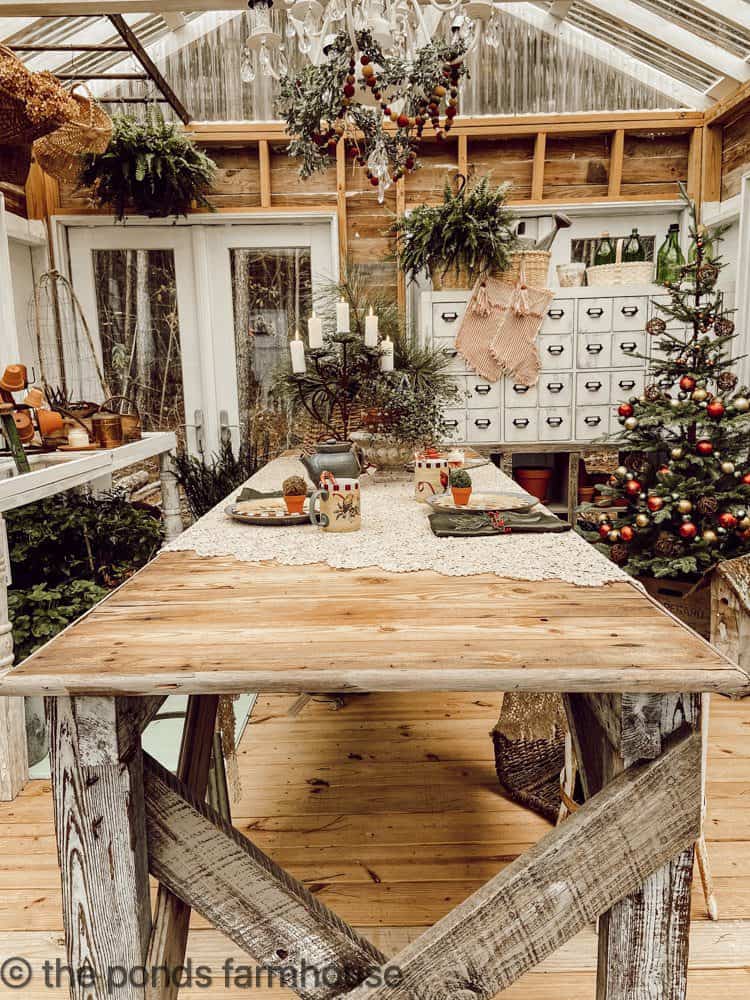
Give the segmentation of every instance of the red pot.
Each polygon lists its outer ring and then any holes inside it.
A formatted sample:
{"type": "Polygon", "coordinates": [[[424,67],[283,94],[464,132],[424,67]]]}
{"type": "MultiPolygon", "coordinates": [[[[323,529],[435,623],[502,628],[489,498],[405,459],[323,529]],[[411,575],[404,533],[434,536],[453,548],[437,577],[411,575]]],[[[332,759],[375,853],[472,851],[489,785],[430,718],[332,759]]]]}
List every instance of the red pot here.
{"type": "Polygon", "coordinates": [[[552,468],[518,468],[514,470],[514,477],[521,487],[527,492],[543,503],[547,500],[550,483],[553,473],[552,468]]]}

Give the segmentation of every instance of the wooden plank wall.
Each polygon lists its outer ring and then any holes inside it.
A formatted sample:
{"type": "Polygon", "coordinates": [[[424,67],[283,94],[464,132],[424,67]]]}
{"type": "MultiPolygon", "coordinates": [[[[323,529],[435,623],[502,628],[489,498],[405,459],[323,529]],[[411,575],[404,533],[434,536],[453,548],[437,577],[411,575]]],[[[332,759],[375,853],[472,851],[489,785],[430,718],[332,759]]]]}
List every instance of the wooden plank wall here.
{"type": "Polygon", "coordinates": [[[750,168],[750,108],[746,108],[723,126],[721,164],[721,200],[725,200],[739,194],[742,174],[750,168]]]}

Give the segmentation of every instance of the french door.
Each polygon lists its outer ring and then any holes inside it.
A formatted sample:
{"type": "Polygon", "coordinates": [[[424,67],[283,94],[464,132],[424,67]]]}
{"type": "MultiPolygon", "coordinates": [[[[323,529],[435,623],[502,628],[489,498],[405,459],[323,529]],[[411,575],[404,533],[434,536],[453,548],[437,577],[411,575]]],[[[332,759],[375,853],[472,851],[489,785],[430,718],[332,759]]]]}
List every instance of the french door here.
{"type": "Polygon", "coordinates": [[[98,365],[69,357],[66,368],[76,372],[79,395],[94,397],[91,371],[104,371],[107,390],[133,398],[142,412],[146,428],[185,429],[185,440],[190,452],[216,452],[224,429],[228,429],[235,445],[245,440],[252,410],[268,402],[273,372],[288,350],[288,340],[297,326],[303,333],[317,290],[335,276],[333,229],[328,220],[291,224],[286,220],[279,224],[114,225],[70,225],[67,229],[70,277],[92,335],[98,365]]]}

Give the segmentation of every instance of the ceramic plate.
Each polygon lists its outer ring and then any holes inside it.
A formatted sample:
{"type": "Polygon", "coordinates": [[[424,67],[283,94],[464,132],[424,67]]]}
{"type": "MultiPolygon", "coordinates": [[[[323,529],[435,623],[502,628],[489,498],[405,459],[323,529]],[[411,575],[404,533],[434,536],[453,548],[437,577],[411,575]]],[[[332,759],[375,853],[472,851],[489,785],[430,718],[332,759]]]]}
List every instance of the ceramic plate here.
{"type": "Polygon", "coordinates": [[[267,526],[285,526],[309,524],[309,501],[305,500],[304,513],[300,514],[288,514],[283,498],[267,498],[241,501],[230,504],[225,509],[226,514],[236,520],[249,524],[267,526]]]}
{"type": "Polygon", "coordinates": [[[506,511],[529,512],[538,502],[534,498],[523,494],[479,492],[472,492],[468,505],[460,506],[455,505],[451,492],[429,497],[426,502],[436,510],[446,512],[469,512],[506,511]]]}

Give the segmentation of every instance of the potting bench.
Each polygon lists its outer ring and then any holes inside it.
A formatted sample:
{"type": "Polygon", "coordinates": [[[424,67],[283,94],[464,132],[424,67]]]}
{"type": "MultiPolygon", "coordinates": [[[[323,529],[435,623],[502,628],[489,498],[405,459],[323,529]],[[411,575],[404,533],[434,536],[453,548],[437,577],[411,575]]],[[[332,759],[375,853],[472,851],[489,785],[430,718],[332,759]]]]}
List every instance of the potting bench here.
{"type": "MultiPolygon", "coordinates": [[[[373,568],[338,570],[325,565],[260,564],[181,551],[164,552],[87,615],[0,679],[1,694],[48,697],[53,794],[62,882],[68,961],[74,968],[90,963],[98,975],[96,989],[72,985],[72,997],[145,1000],[141,975],[106,991],[108,969],[180,964],[184,958],[189,910],[194,909],[265,967],[287,968],[299,995],[317,1000],[347,995],[352,1000],[474,1000],[492,997],[600,916],[599,996],[612,1000],[638,997],[677,1000],[685,995],[693,848],[702,824],[700,693],[750,694],[750,677],[625,579],[597,587],[492,576],[447,576],[431,571],[392,573],[373,568]],[[385,956],[204,802],[217,695],[240,692],[509,691],[563,691],[588,799],[582,808],[397,955],[385,956]],[[142,752],[140,732],[168,693],[190,694],[189,718],[177,777],[142,752]],[[316,984],[304,968],[346,970],[346,985],[327,976],[316,984]],[[164,886],[154,919],[149,902],[149,871],[164,886]]],[[[566,535],[572,559],[580,558],[580,539],[566,535]]],[[[173,997],[175,991],[160,987],[152,996],[173,997]]]]}

